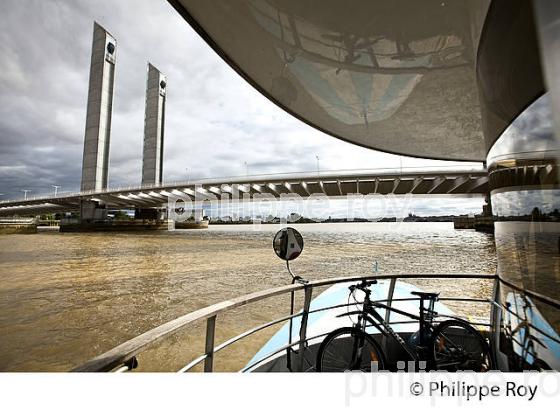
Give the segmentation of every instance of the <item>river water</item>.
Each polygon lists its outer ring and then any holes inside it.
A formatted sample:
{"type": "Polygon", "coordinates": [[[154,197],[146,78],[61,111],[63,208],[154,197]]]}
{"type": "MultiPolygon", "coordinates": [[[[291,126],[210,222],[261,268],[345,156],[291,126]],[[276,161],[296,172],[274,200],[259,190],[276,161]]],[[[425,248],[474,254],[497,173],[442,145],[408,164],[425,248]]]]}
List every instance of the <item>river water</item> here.
{"type": "MultiPolygon", "coordinates": [[[[217,302],[254,291],[287,284],[291,281],[283,261],[277,259],[272,249],[272,238],[280,225],[250,225],[213,226],[206,230],[189,230],[143,233],[41,233],[34,235],[0,235],[0,371],[65,371],[155,326],[181,315],[217,302]]],[[[494,273],[496,261],[493,236],[468,230],[454,230],[451,223],[327,223],[295,225],[306,241],[303,253],[292,265],[294,272],[308,279],[372,273],[376,262],[379,273],[494,273]]],[[[139,357],[142,370],[176,370],[203,351],[204,322],[159,344],[139,357]]],[[[278,297],[239,308],[218,318],[216,339],[218,343],[259,324],[289,313],[286,297],[278,297]]],[[[216,370],[229,371],[240,369],[276,330],[276,326],[216,355],[216,370]]],[[[408,280],[424,288],[441,291],[442,296],[490,296],[491,284],[482,280],[408,280]]],[[[451,307],[460,313],[482,317],[487,311],[459,305],[451,307]]]]}

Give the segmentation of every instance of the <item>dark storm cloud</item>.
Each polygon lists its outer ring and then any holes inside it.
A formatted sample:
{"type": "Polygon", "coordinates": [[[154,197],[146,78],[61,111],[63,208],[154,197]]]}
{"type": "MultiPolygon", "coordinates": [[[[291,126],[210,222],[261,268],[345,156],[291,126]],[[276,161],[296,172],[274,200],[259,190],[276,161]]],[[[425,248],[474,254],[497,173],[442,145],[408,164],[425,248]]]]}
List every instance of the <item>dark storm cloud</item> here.
{"type": "Polygon", "coordinates": [[[148,60],[168,76],[164,157],[164,181],[239,175],[246,175],[245,161],[251,174],[316,170],[318,154],[322,170],[422,165],[435,162],[416,159],[405,159],[353,146],[327,136],[296,120],[275,106],[251,87],[215,54],[165,1],[137,0],[103,1],[85,0],[77,1],[1,0],[0,8],[0,191],[5,199],[22,197],[22,189],[33,189],[32,195],[52,192],[52,185],[61,185],[63,191],[77,191],[80,185],[82,156],[93,21],[97,21],[117,39],[117,51],[110,155],[109,186],[135,185],[140,183],[143,132],[146,65],[148,60]]]}
{"type": "Polygon", "coordinates": [[[75,186],[79,183],[81,164],[78,160],[82,150],[80,135],[83,131],[84,103],[86,96],[83,85],[87,80],[87,55],[69,50],[87,49],[87,36],[81,34],[79,22],[74,17],[77,11],[64,4],[53,2],[36,2],[1,2],[0,7],[0,18],[2,26],[0,33],[0,122],[0,190],[7,198],[21,195],[20,189],[31,189],[36,194],[50,189],[52,184],[75,186]]]}

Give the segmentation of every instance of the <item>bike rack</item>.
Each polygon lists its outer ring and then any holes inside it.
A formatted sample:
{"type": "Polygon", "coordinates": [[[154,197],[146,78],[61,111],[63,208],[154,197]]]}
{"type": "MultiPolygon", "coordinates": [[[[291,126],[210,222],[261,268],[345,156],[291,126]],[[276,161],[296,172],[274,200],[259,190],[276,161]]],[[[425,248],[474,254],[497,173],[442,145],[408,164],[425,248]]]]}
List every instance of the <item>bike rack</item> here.
{"type": "MultiPolygon", "coordinates": [[[[244,369],[244,372],[249,370],[286,349],[298,346],[300,352],[304,352],[306,343],[327,335],[328,333],[307,337],[307,320],[310,315],[318,312],[353,305],[356,303],[340,304],[312,310],[310,308],[314,288],[349,282],[376,279],[390,279],[387,299],[377,300],[390,306],[395,301],[417,300],[417,298],[393,298],[397,280],[416,279],[471,279],[494,280],[492,299],[441,297],[439,301],[452,301],[472,303],[488,303],[491,308],[489,323],[481,322],[472,324],[490,327],[493,335],[492,345],[499,346],[501,315],[506,308],[499,302],[500,284],[504,284],[508,287],[525,293],[534,299],[560,309],[560,303],[546,296],[530,291],[524,291],[517,286],[495,275],[459,274],[388,274],[332,278],[312,281],[306,284],[294,284],[265,290],[242,296],[215,304],[187,314],[163,324],[127,341],[116,347],[73,369],[76,372],[97,372],[104,371],[125,372],[138,367],[137,355],[155,344],[188,327],[206,319],[206,328],[204,353],[180,368],[179,372],[187,372],[203,362],[204,372],[212,372],[216,353],[251,335],[275,325],[302,316],[298,340],[285,345],[244,369]],[[285,294],[301,291],[304,293],[303,308],[301,312],[278,318],[250,329],[231,338],[215,347],[216,320],[219,315],[237,307],[285,294]]],[[[414,323],[414,321],[390,322],[391,311],[386,309],[385,320],[390,324],[414,323]]],[[[298,371],[304,371],[305,357],[301,353],[297,362],[298,371]]],[[[560,341],[533,327],[537,331],[560,343],[560,341]]]]}

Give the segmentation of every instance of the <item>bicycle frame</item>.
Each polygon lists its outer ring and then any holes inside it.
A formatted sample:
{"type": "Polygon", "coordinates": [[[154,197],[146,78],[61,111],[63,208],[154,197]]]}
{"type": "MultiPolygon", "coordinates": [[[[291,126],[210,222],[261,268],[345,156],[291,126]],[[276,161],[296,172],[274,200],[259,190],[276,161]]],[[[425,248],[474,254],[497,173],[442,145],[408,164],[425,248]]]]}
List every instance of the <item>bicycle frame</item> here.
{"type": "Polygon", "coordinates": [[[358,321],[356,325],[361,330],[365,332],[368,323],[378,329],[384,336],[393,338],[415,362],[419,362],[420,358],[416,350],[412,348],[401,336],[396,333],[390,325],[375,309],[382,308],[405,316],[419,322],[420,347],[426,345],[425,337],[428,329],[433,329],[432,322],[432,318],[435,313],[433,309],[435,301],[430,299],[428,308],[424,308],[424,299],[419,298],[420,304],[420,315],[416,315],[379,302],[371,302],[367,292],[362,311],[351,311],[338,316],[345,316],[358,315],[358,321]]]}

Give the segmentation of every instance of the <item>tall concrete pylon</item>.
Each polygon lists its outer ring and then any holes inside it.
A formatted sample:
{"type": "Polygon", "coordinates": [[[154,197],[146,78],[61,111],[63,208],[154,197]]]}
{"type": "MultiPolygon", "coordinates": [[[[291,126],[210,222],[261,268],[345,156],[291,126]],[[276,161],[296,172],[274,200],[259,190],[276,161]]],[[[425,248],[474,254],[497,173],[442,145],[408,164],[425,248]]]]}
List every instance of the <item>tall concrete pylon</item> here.
{"type": "Polygon", "coordinates": [[[83,155],[81,191],[99,190],[107,187],[112,109],[115,64],[116,60],[116,39],[95,21],[94,24],[92,49],[89,82],[86,123],[83,155]]]}
{"type": "Polygon", "coordinates": [[[143,159],[142,174],[142,185],[161,185],[163,174],[163,155],[165,112],[166,95],[167,77],[151,64],[148,62],[147,72],[144,132],[143,159]]]}

